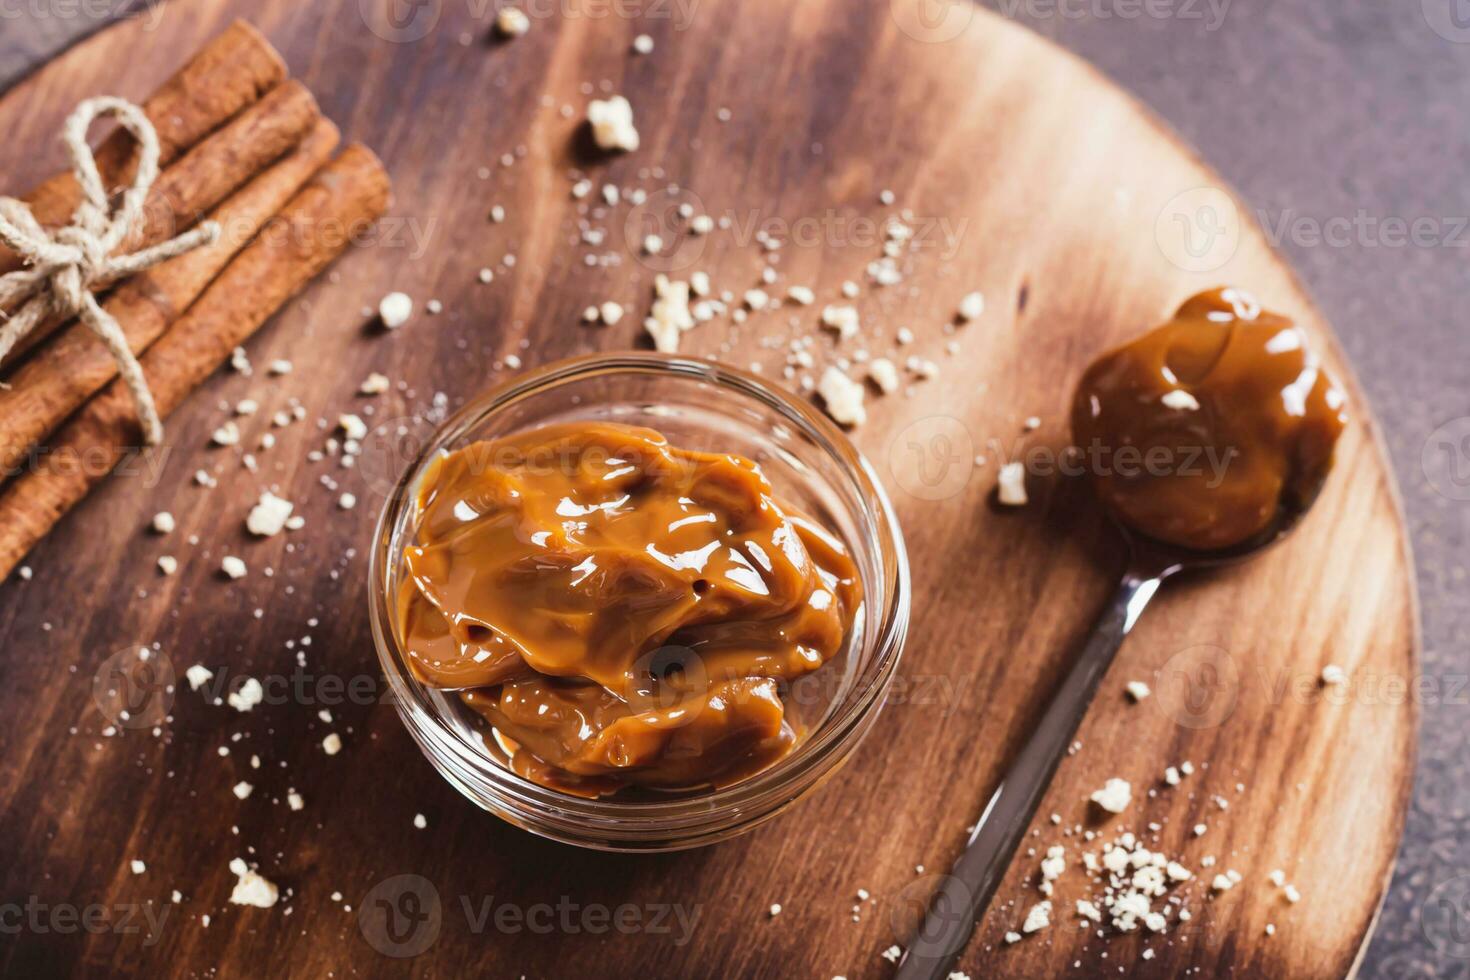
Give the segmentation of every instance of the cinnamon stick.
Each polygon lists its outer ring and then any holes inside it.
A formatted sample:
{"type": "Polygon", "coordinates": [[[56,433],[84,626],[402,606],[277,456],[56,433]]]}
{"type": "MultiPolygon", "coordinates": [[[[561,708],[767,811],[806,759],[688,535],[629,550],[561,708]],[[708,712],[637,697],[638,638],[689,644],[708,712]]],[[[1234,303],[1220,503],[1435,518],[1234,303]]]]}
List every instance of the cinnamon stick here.
{"type": "MultiPolygon", "coordinates": [[[[127,253],[159,243],[190,227],[203,214],[298,143],[320,118],[319,108],[308,89],[294,80],[285,81],[194,147],[160,174],[146,200],[143,215],[120,250],[127,253]]],[[[56,322],[40,325],[15,346],[11,358],[18,357],[41,342],[61,324],[56,322]]]]}
{"type": "MultiPolygon", "coordinates": [[[[203,291],[223,268],[330,158],[340,136],[331,121],[319,120],[315,128],[294,150],[229,198],[210,217],[221,225],[221,237],[214,243],[177,257],[137,275],[115,290],[104,306],[120,326],[135,355],[150,345],[203,291]]],[[[118,374],[115,359],[85,326],[76,322],[12,374],[10,389],[0,389],[0,466],[11,473],[33,446],[118,374]]]]}
{"type": "MultiPolygon", "coordinates": [[[[320,172],[279,214],[280,228],[268,228],[227,266],[197,301],[144,355],[141,362],[161,416],[169,414],[262,324],[348,246],[352,232],[379,218],[391,199],[389,176],[372,152],[356,143],[320,172]]],[[[4,579],[25,554],[98,482],[141,443],[141,435],[127,388],[116,380],[59,430],[53,449],[32,468],[12,481],[0,496],[0,580],[4,579]]]]}
{"type": "Polygon", "coordinates": [[[310,91],[298,81],[288,79],[196,145],[159,175],[148,195],[142,219],[122,245],[123,251],[134,251],[163,241],[193,225],[199,216],[297,144],[320,120],[320,111],[310,91]]]}
{"type": "MultiPolygon", "coordinates": [[[[178,72],[143,103],[142,108],[158,133],[161,150],[160,166],[164,166],[286,78],[286,65],[268,41],[246,22],[238,21],[209,43],[178,72]]],[[[22,198],[42,226],[56,227],[67,222],[80,200],[80,192],[73,175],[69,171],[50,178],[22,198]]],[[[119,129],[102,142],[95,155],[101,175],[108,186],[116,186],[131,179],[137,144],[127,132],[119,129]]],[[[12,252],[0,246],[0,275],[22,267],[19,258],[12,252]]]]}

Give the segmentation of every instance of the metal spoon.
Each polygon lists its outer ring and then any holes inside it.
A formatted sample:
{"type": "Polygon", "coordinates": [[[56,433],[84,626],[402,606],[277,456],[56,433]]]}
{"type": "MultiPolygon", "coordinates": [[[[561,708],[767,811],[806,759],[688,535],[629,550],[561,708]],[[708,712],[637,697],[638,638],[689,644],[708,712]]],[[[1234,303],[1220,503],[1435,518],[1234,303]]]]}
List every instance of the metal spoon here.
{"type": "Polygon", "coordinates": [[[1225,552],[1194,552],[1163,544],[1122,529],[1131,557],[1119,586],[1099,617],[1077,660],[1052,699],[1039,724],[1014,761],[970,834],[966,847],[930,901],[928,911],[900,961],[895,980],[944,980],[967,944],[978,919],[988,905],[1055,772],[1118,649],[1164,581],[1179,572],[1217,566],[1247,559],[1284,538],[1297,524],[1313,501],[1309,499],[1281,508],[1273,525],[1265,533],[1225,552]]]}

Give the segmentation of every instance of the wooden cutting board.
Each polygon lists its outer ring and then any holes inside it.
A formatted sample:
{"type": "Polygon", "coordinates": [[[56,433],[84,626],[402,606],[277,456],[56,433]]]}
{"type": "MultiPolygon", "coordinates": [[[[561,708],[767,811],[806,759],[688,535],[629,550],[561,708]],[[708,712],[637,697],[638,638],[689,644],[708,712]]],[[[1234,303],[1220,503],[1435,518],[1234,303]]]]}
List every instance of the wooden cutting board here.
{"type": "MultiPolygon", "coordinates": [[[[1328,325],[1219,179],[1153,117],[1083,64],[1013,24],[962,5],[711,0],[541,4],[525,38],[491,41],[489,5],[426,1],[385,18],[374,0],[177,2],[90,39],[18,87],[0,103],[0,189],[14,193],[61,166],[57,127],[79,98],[106,91],[140,99],[205,39],[246,14],[276,43],[348,136],[376,147],[396,177],[398,203],[377,247],[356,251],[254,341],[252,360],[292,359],[291,376],[221,374],[170,422],[170,452],[97,491],[29,559],[35,576],[0,589],[0,900],[52,909],[102,906],[91,931],[66,931],[46,915],[0,945],[0,971],[15,976],[182,973],[219,976],[874,977],[965,835],[1120,570],[1120,547],[1077,481],[1034,475],[1028,509],[1002,513],[988,504],[999,460],[1065,446],[1068,392],[1090,357],[1157,322],[1193,290],[1228,281],[1299,318],[1346,374],[1328,325]],[[743,838],[701,851],[647,857],[589,853],[534,838],[470,806],[424,762],[380,690],[365,611],[365,554],[385,480],[402,461],[379,439],[355,471],[305,459],[325,436],[311,421],[281,430],[258,475],[206,444],[226,405],[249,395],[269,414],[296,397],[314,419],[371,410],[370,424],[421,414],[441,391],[452,405],[509,375],[509,354],[531,365],[589,351],[639,346],[654,271],[700,269],[738,295],[758,282],[762,226],[784,238],[778,286],[811,284],[825,303],[858,281],[867,348],[889,354],[902,325],[940,376],[870,404],[870,421],[853,436],[879,469],[901,514],[915,571],[914,625],[898,686],[871,738],[836,777],[780,819],[743,838]],[[303,690],[243,715],[178,686],[166,722],[107,736],[92,684],[114,653],[155,640],[176,671],[199,662],[229,676],[291,677],[307,636],[303,690]],[[624,92],[635,106],[643,149],[615,159],[588,158],[578,124],[591,93],[624,92]],[[650,193],[643,206],[595,204],[603,245],[581,245],[571,170],[650,193]],[[919,236],[898,286],[867,285],[885,217],[906,207],[919,236]],[[305,531],[248,542],[242,517],[266,484],[297,502],[305,531]],[[392,288],[445,309],[386,336],[358,314],[392,288]],[[228,905],[236,855],[290,892],[271,910],[228,905]],[[683,200],[732,224],[701,240],[668,230],[683,200]],[[358,914],[386,899],[405,915],[391,941],[365,939],[358,914]],[[583,307],[612,298],[633,312],[613,328],[582,325],[583,307]],[[982,320],[946,334],[960,297],[978,288],[989,300],[982,320]],[[408,385],[369,403],[353,392],[374,369],[408,385]],[[680,246],[671,258],[635,259],[643,235],[659,229],[680,246]],[[224,553],[245,557],[252,574],[232,585],[215,572],[224,553]],[[162,541],[144,527],[163,508],[180,528],[162,541]],[[323,473],[362,501],[343,512],[323,473]],[[160,553],[181,559],[177,577],[154,573],[160,553]],[[192,484],[199,466],[219,472],[217,489],[192,484]],[[331,758],[319,746],[329,730],[346,744],[331,758]],[[640,32],[655,39],[652,55],[629,50],[640,32]],[[852,922],[858,888],[873,894],[852,922]]],[[[1415,750],[1416,615],[1402,520],[1372,417],[1349,376],[1355,415],[1326,495],[1292,541],[1250,565],[1169,584],[1123,651],[1043,806],[1029,847],[1082,850],[1073,828],[1134,830],[1202,874],[1182,890],[1195,917],[1163,936],[1095,936],[1069,913],[1085,886],[1075,866],[1058,884],[1056,925],[1011,947],[1001,941],[1036,899],[1037,857],[1021,856],[960,965],[974,977],[1081,975],[1337,977],[1349,974],[1371,930],[1402,827],[1415,750]],[[1105,825],[1090,823],[1084,800],[1114,775],[1134,783],[1134,805],[1105,825]],[[1331,662],[1353,677],[1346,697],[1325,696],[1316,677],[1331,662]],[[1229,867],[1244,877],[1227,895],[1207,897],[1208,877],[1229,867]],[[1176,789],[1162,785],[1164,768],[1190,759],[1198,770],[1176,789]],[[1292,906],[1266,878],[1279,867],[1304,895],[1292,906]],[[1122,692],[1136,678],[1157,692],[1136,706],[1122,692]]],[[[701,326],[684,347],[779,374],[786,337],[816,332],[817,307],[701,326]]]]}

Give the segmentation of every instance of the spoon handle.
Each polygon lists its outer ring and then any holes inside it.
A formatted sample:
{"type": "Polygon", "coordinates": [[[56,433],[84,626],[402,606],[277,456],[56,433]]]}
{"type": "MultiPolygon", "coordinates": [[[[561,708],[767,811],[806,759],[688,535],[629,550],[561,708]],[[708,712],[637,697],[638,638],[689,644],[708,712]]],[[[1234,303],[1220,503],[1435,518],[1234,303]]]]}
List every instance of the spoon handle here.
{"type": "Polygon", "coordinates": [[[977,920],[988,905],[1055,772],[1119,647],[1160,585],[1163,575],[1128,571],[1104,610],[1076,661],[978,821],[963,852],[930,901],[927,915],[900,962],[895,980],[943,980],[967,944],[977,920]]]}

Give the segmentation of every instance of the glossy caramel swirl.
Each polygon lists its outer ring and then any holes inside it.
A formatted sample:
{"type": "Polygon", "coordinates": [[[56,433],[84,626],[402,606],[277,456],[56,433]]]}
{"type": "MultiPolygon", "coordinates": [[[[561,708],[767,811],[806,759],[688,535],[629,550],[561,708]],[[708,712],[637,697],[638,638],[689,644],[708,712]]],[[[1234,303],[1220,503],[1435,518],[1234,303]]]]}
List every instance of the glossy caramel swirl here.
{"type": "Polygon", "coordinates": [[[655,431],[612,424],[575,423],[549,426],[445,454],[431,463],[419,487],[415,538],[403,553],[405,577],[398,598],[400,639],[413,672],[427,685],[456,691],[485,720],[516,772],[545,785],[590,797],[632,786],[680,789],[725,785],[768,766],[789,752],[800,733],[782,698],[783,685],[820,667],[842,650],[862,596],[857,571],[840,540],[778,502],[757,464],[739,456],[677,450],[655,431]]]}
{"type": "Polygon", "coordinates": [[[1345,397],[1309,346],[1305,333],[1284,316],[1264,311],[1247,295],[1235,289],[1217,289],[1190,298],[1169,322],[1099,359],[1084,374],[1073,401],[1072,424],[1077,447],[1103,501],[1126,525],[1154,539],[1197,551],[1216,551],[1254,543],[1271,534],[1281,516],[1303,510],[1317,495],[1331,467],[1335,445],[1346,423],[1345,397]]]}

